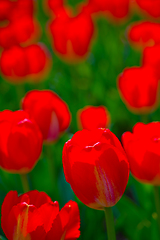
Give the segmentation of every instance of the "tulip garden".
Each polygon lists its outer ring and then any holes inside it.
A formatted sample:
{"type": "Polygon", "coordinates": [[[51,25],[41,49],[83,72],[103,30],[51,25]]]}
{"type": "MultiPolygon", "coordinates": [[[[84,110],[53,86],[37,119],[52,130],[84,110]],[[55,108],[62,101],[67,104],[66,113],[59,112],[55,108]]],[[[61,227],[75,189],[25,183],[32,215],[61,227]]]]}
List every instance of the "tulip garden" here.
{"type": "Polygon", "coordinates": [[[0,180],[0,196],[1,216],[0,239],[5,240],[104,240],[160,240],[160,121],[159,94],[160,64],[160,0],[0,0],[0,180]]]}

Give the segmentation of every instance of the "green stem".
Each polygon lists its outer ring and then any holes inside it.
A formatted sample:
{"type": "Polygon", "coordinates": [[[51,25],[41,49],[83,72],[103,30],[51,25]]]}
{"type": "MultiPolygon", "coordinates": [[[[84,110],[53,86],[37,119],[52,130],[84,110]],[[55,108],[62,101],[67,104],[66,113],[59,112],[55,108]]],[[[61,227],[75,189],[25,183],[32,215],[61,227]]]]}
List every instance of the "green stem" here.
{"type": "Polygon", "coordinates": [[[108,240],[116,240],[116,236],[114,224],[114,219],[112,211],[112,208],[111,207],[107,207],[103,210],[105,211],[106,225],[107,228],[108,240]]]}
{"type": "Polygon", "coordinates": [[[30,191],[29,185],[28,181],[27,174],[20,174],[22,184],[24,193],[28,192],[29,191],[30,191]]]}
{"type": "Polygon", "coordinates": [[[145,124],[149,123],[149,116],[147,114],[144,114],[140,115],[141,122],[145,123],[145,124]]]}
{"type": "Polygon", "coordinates": [[[47,153],[46,151],[47,155],[48,167],[49,176],[51,181],[52,191],[53,189],[53,196],[55,200],[56,198],[56,201],[59,201],[60,200],[59,191],[58,193],[57,179],[58,177],[57,176],[56,165],[54,160],[56,159],[53,159],[52,148],[52,143],[50,146],[49,144],[45,146],[47,151],[47,153]]]}
{"type": "Polygon", "coordinates": [[[15,86],[16,88],[17,102],[18,106],[21,106],[21,101],[25,94],[25,91],[24,84],[19,84],[15,86]]]}
{"type": "Polygon", "coordinates": [[[157,220],[159,231],[160,234],[160,200],[159,191],[159,187],[158,186],[154,186],[154,190],[155,202],[156,209],[158,217],[157,220]]]}

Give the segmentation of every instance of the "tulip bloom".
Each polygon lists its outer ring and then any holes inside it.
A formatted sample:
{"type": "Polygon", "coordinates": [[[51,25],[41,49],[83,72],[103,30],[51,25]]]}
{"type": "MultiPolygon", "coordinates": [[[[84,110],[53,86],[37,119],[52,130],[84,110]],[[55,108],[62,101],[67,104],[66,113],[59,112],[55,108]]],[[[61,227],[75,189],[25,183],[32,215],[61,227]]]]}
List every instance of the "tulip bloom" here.
{"type": "Polygon", "coordinates": [[[39,81],[45,73],[49,70],[49,66],[50,58],[46,49],[43,45],[39,44],[34,44],[24,48],[19,46],[13,46],[12,48],[4,50],[2,53],[0,61],[0,67],[2,72],[7,79],[8,81],[16,83],[26,81],[27,77],[33,81],[39,81]]]}
{"type": "Polygon", "coordinates": [[[118,89],[121,97],[124,102],[130,110],[134,112],[139,114],[151,112],[155,107],[158,99],[158,78],[153,68],[147,66],[145,67],[134,67],[126,69],[119,75],[118,80],[118,89]]]}
{"type": "Polygon", "coordinates": [[[160,24],[158,23],[157,23],[146,21],[135,23],[130,26],[128,31],[128,35],[129,41],[133,44],[138,47],[143,48],[147,46],[151,46],[155,44],[160,43],[160,24]]]}
{"type": "Polygon", "coordinates": [[[2,21],[8,19],[10,15],[12,8],[12,2],[7,0],[8,1],[4,0],[1,0],[0,3],[0,21],[2,21]]]}
{"type": "Polygon", "coordinates": [[[61,7],[62,9],[63,7],[63,0],[46,0],[46,5],[48,5],[49,10],[55,14],[56,15],[61,7]]]}
{"type": "Polygon", "coordinates": [[[82,109],[79,110],[77,114],[78,124],[80,129],[86,129],[91,130],[97,128],[105,128],[109,125],[110,121],[110,116],[108,110],[103,106],[96,107],[92,106],[87,106],[82,109]]]}
{"type": "Polygon", "coordinates": [[[159,18],[160,16],[160,0],[136,0],[137,3],[142,10],[151,16],[155,18],[159,18]]]}
{"type": "Polygon", "coordinates": [[[13,112],[8,110],[3,110],[5,111],[0,112],[0,167],[9,172],[14,173],[27,173],[33,169],[38,160],[41,153],[42,147],[42,136],[40,131],[37,125],[32,121],[30,119],[27,113],[23,111],[17,111],[13,112]]]}
{"type": "Polygon", "coordinates": [[[70,201],[59,211],[59,206],[58,202],[52,202],[51,198],[44,192],[39,192],[36,190],[25,193],[20,196],[19,197],[16,191],[10,191],[6,196],[3,202],[1,212],[1,225],[4,232],[8,240],[15,240],[19,239],[28,240],[28,239],[33,240],[37,239],[40,240],[46,240],[77,239],[80,234],[79,230],[80,224],[80,219],[78,206],[76,202],[70,201]]]}
{"type": "Polygon", "coordinates": [[[120,19],[128,16],[129,12],[129,0],[108,0],[108,12],[112,14],[111,15],[115,18],[116,18],[120,19]]]}
{"type": "Polygon", "coordinates": [[[86,130],[79,131],[73,135],[72,139],[65,143],[63,150],[63,156],[62,154],[64,172],[66,180],[71,186],[73,190],[76,195],[83,203],[92,208],[101,210],[102,209],[113,206],[119,201],[123,194],[125,190],[128,181],[129,173],[129,164],[124,151],[117,137],[108,129],[101,129],[103,128],[90,131],[86,130]]]}
{"type": "Polygon", "coordinates": [[[143,66],[152,66],[154,68],[158,78],[160,81],[160,44],[157,44],[157,45],[150,47],[146,47],[143,52],[142,62],[143,66]]]}
{"type": "Polygon", "coordinates": [[[67,129],[70,123],[71,119],[71,115],[67,105],[57,94],[52,91],[48,90],[43,90],[41,91],[37,90],[33,90],[29,92],[28,92],[22,101],[22,109],[26,111],[32,119],[36,120],[35,121],[38,125],[42,133],[44,141],[50,142],[53,141],[57,139],[60,133],[61,133],[67,129]]]}
{"type": "Polygon", "coordinates": [[[0,3],[0,19],[1,23],[0,32],[0,46],[4,48],[8,48],[19,44],[24,43],[29,40],[31,41],[32,40],[36,38],[39,32],[39,26],[35,20],[33,15],[34,11],[33,4],[33,0],[17,0],[19,1],[2,0],[0,3]]]}
{"type": "Polygon", "coordinates": [[[125,132],[122,136],[122,140],[124,148],[128,157],[129,162],[130,164],[131,172],[136,179],[144,183],[149,183],[155,185],[160,185],[160,122],[151,122],[153,123],[146,124],[142,123],[138,123],[134,126],[133,131],[133,133],[129,132],[125,132]]]}
{"type": "Polygon", "coordinates": [[[16,1],[8,0],[1,0],[0,3],[0,20],[9,20],[11,22],[15,20],[18,20],[22,17],[27,16],[33,17],[34,7],[34,0],[20,0],[16,1]]]}
{"type": "Polygon", "coordinates": [[[50,27],[51,36],[53,41],[53,48],[60,57],[65,60],[73,63],[76,61],[83,60],[87,53],[88,53],[92,37],[93,37],[94,31],[94,25],[90,15],[81,13],[76,16],[76,17],[71,16],[71,14],[69,15],[65,9],[61,9],[58,16],[51,22],[50,27]]]}
{"type": "Polygon", "coordinates": [[[88,4],[84,5],[83,9],[87,14],[98,13],[100,12],[111,15],[114,19],[118,19],[119,20],[122,18],[126,17],[129,13],[129,0],[94,0],[89,0],[88,4]]]}
{"type": "Polygon", "coordinates": [[[26,41],[28,41],[32,39],[36,39],[39,31],[39,27],[36,21],[29,16],[25,16],[15,21],[9,22],[6,26],[0,27],[0,46],[3,48],[9,48],[15,45],[20,45],[18,44],[26,43],[26,41]]]}

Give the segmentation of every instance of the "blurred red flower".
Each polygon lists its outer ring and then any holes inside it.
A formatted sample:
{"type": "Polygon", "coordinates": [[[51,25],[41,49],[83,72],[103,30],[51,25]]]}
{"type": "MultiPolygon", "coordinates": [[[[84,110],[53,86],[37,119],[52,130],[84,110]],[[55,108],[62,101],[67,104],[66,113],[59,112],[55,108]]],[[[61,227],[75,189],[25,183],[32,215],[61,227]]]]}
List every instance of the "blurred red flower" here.
{"type": "Polygon", "coordinates": [[[6,196],[3,202],[1,212],[1,225],[4,232],[8,240],[14,240],[19,239],[28,240],[26,239],[35,240],[50,240],[73,239],[73,240],[77,239],[80,235],[79,229],[80,225],[80,219],[78,206],[76,202],[70,200],[59,212],[59,206],[58,202],[52,202],[51,198],[44,192],[39,192],[36,190],[25,193],[19,196],[16,191],[10,191],[6,196]]]}
{"type": "Polygon", "coordinates": [[[49,6],[46,8],[50,8],[48,9],[55,14],[56,16],[57,14],[61,7],[62,9],[64,4],[63,0],[46,0],[46,6],[49,6]]]}
{"type": "Polygon", "coordinates": [[[160,44],[156,44],[155,46],[150,47],[146,47],[143,52],[142,58],[142,62],[143,66],[152,66],[154,68],[158,78],[160,81],[160,44]]]}
{"type": "Polygon", "coordinates": [[[12,5],[13,6],[11,1],[7,0],[1,0],[0,3],[0,21],[2,21],[8,19],[10,15],[12,9],[12,5]]]}
{"type": "Polygon", "coordinates": [[[153,68],[152,68],[148,66],[143,66],[145,67],[136,67],[128,68],[124,69],[123,73],[120,74],[118,78],[118,89],[121,97],[124,102],[130,110],[134,112],[139,114],[148,113],[152,111],[156,106],[158,98],[158,78],[153,68]]]}
{"type": "Polygon", "coordinates": [[[140,22],[136,22],[129,27],[128,31],[128,35],[129,41],[133,44],[138,47],[143,48],[147,46],[151,46],[155,44],[160,43],[160,24],[158,23],[151,22],[147,21],[142,21],[140,22]]]}
{"type": "Polygon", "coordinates": [[[103,14],[109,14],[109,17],[112,16],[112,18],[119,19],[123,18],[128,16],[129,12],[129,0],[89,0],[88,3],[83,6],[82,4],[82,7],[84,12],[88,14],[103,12],[103,14]]]}
{"type": "Polygon", "coordinates": [[[71,115],[67,105],[57,94],[52,91],[48,90],[41,90],[43,91],[36,90],[32,90],[26,94],[22,101],[22,109],[26,111],[29,115],[31,119],[34,119],[36,123],[37,123],[42,133],[44,141],[50,142],[56,140],[59,136],[59,134],[66,130],[69,126],[71,119],[71,115]]]}
{"type": "Polygon", "coordinates": [[[91,130],[97,128],[104,128],[108,127],[108,126],[110,122],[110,116],[108,111],[106,107],[102,106],[97,107],[93,106],[86,106],[82,109],[78,110],[77,115],[78,125],[80,129],[86,129],[91,130]]]}
{"type": "Polygon", "coordinates": [[[16,20],[20,20],[21,17],[28,16],[33,17],[34,9],[34,0],[15,0],[17,1],[9,0],[1,0],[0,3],[0,19],[1,21],[6,20],[12,21],[16,20]]]}
{"type": "Polygon", "coordinates": [[[142,10],[151,16],[155,18],[156,18],[160,17],[160,0],[136,0],[137,3],[142,10]]]}
{"type": "Polygon", "coordinates": [[[123,145],[129,160],[131,171],[135,178],[140,181],[145,183],[149,183],[155,185],[160,185],[160,122],[153,122],[148,124],[138,123],[136,124],[133,129],[133,133],[129,132],[125,132],[122,136],[122,139],[123,145]]]}
{"type": "Polygon", "coordinates": [[[0,30],[0,46],[3,48],[8,48],[15,45],[19,44],[26,43],[26,41],[31,41],[36,39],[39,34],[40,30],[40,26],[39,26],[37,21],[34,18],[34,5],[33,0],[20,0],[14,1],[6,0],[2,0],[0,3],[0,21],[1,25],[0,30]]]}
{"type": "Polygon", "coordinates": [[[12,48],[2,51],[2,54],[0,60],[0,68],[2,72],[7,79],[8,81],[16,83],[21,82],[19,83],[26,81],[26,78],[29,78],[29,80],[36,81],[43,79],[44,75],[48,72],[50,65],[50,57],[46,48],[46,47],[41,44],[34,44],[24,48],[19,46],[13,46],[12,48]]]}
{"type": "Polygon", "coordinates": [[[16,173],[26,173],[32,170],[35,165],[36,164],[41,153],[42,147],[42,136],[40,131],[37,125],[32,121],[30,119],[27,113],[23,111],[17,111],[13,112],[8,110],[3,110],[5,111],[0,112],[0,167],[9,172],[16,173]]]}
{"type": "Polygon", "coordinates": [[[90,15],[81,13],[74,17],[73,17],[71,13],[67,12],[67,10],[63,8],[58,12],[58,16],[49,24],[50,31],[52,40],[53,40],[53,48],[54,50],[62,59],[72,63],[83,60],[86,56],[89,51],[89,49],[94,32],[94,25],[90,15]]]}
{"type": "Polygon", "coordinates": [[[12,22],[8,22],[7,24],[1,27],[0,28],[0,46],[3,48],[9,48],[15,45],[18,45],[24,43],[26,44],[26,41],[30,41],[37,38],[39,33],[39,28],[38,24],[34,19],[29,16],[24,16],[17,20],[12,22]]]}
{"type": "Polygon", "coordinates": [[[63,156],[62,154],[64,172],[66,180],[71,186],[73,190],[76,195],[83,203],[92,208],[97,209],[102,209],[106,207],[110,207],[115,205],[119,201],[123,194],[125,190],[128,181],[129,173],[129,164],[124,151],[118,138],[108,129],[101,129],[103,128],[90,131],[84,129],[84,130],[76,132],[73,136],[69,141],[65,143],[63,150],[63,156]]]}

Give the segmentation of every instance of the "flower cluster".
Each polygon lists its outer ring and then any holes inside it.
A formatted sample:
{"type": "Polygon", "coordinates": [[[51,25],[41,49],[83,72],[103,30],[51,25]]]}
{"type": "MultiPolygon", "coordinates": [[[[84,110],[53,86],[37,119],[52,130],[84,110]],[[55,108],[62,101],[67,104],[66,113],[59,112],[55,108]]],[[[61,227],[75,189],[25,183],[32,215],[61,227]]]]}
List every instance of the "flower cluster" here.
{"type": "Polygon", "coordinates": [[[36,190],[34,190],[18,196],[16,191],[10,191],[6,196],[2,205],[2,209],[1,224],[3,230],[8,240],[25,239],[36,240],[34,239],[45,240],[49,240],[56,239],[54,240],[69,239],[76,239],[79,237],[80,233],[79,229],[80,225],[80,219],[78,206],[76,202],[70,200],[59,212],[59,206],[58,202],[52,202],[51,198],[47,194],[43,192],[39,192],[36,190]]]}
{"type": "Polygon", "coordinates": [[[26,79],[34,81],[38,81],[42,79],[45,73],[49,70],[50,62],[50,57],[47,50],[45,46],[36,43],[40,34],[40,27],[36,20],[34,16],[34,4],[33,0],[6,1],[2,0],[0,3],[0,46],[3,50],[2,51],[0,63],[0,68],[3,75],[11,82],[24,82],[26,79]]]}
{"type": "MultiPolygon", "coordinates": [[[[47,193],[36,190],[29,191],[25,189],[27,174],[31,172],[40,159],[43,147],[44,151],[53,144],[58,147],[57,141],[70,125],[72,117],[67,103],[57,93],[50,90],[28,90],[29,84],[25,84],[27,91],[21,100],[21,110],[14,111],[4,110],[0,112],[0,168],[7,173],[17,174],[21,177],[24,193],[19,195],[17,191],[8,191],[4,199],[1,210],[1,223],[2,229],[8,240],[76,240],[80,235],[80,215],[77,202],[69,200],[60,211],[58,201],[53,202],[47,193]]],[[[108,239],[116,239],[113,228],[110,223],[112,220],[111,209],[122,197],[127,186],[130,171],[137,180],[143,183],[151,184],[155,187],[160,185],[160,122],[153,122],[146,124],[139,122],[135,124],[132,132],[127,131],[116,136],[112,127],[110,113],[104,103],[97,101],[95,96],[91,96],[88,90],[86,99],[92,98],[96,106],[89,105],[84,100],[83,104],[74,106],[77,113],[77,123],[79,131],[75,131],[71,127],[62,142],[64,146],[61,150],[62,164],[65,178],[76,196],[82,203],[91,208],[105,211],[107,222],[108,239]],[[121,134],[122,145],[120,141],[121,134]]],[[[131,8],[153,18],[160,18],[160,1],[146,0],[89,0],[78,5],[76,11],[65,5],[63,0],[45,0],[45,6],[50,16],[50,21],[47,29],[50,35],[54,52],[67,63],[76,63],[86,58],[90,50],[97,29],[95,23],[96,17],[101,15],[113,22],[118,23],[127,19],[130,15],[131,8]]],[[[11,82],[20,83],[29,79],[36,82],[44,78],[50,64],[50,57],[44,44],[37,43],[40,33],[40,27],[34,16],[35,9],[33,0],[0,0],[0,46],[1,50],[0,67],[2,74],[11,82]]],[[[160,71],[160,23],[145,20],[130,25],[127,29],[127,35],[129,43],[132,47],[137,47],[141,52],[141,65],[125,68],[122,73],[118,75],[117,83],[119,94],[129,110],[139,115],[151,113],[158,106],[160,71]]],[[[56,197],[58,182],[57,174],[52,163],[48,161],[48,174],[52,173],[52,190],[56,197]]],[[[43,158],[43,163],[46,164],[46,160],[53,160],[51,151],[51,159],[43,158]]],[[[74,95],[78,92],[73,88],[74,95]]],[[[75,113],[72,119],[76,119],[75,113]]]]}
{"type": "Polygon", "coordinates": [[[101,13],[109,19],[110,17],[116,21],[117,20],[123,19],[129,15],[129,0],[123,0],[119,1],[115,0],[114,1],[104,0],[99,1],[95,0],[89,0],[87,4],[81,4],[77,6],[77,13],[76,17],[72,10],[64,4],[63,0],[48,0],[47,4],[50,11],[51,16],[55,15],[49,24],[49,30],[52,41],[53,48],[56,53],[65,61],[73,63],[81,61],[86,57],[89,52],[93,39],[95,35],[95,31],[96,31],[92,16],[98,15],[101,13]]]}
{"type": "MultiPolygon", "coordinates": [[[[158,53],[160,48],[160,33],[159,35],[160,24],[152,21],[142,21],[131,24],[131,25],[128,29],[128,39],[132,46],[137,47],[142,51],[142,59],[140,67],[134,67],[125,69],[118,77],[118,88],[122,99],[129,109],[135,113],[142,114],[150,113],[154,110],[157,105],[158,99],[160,73],[159,69],[160,65],[160,58],[158,53]]],[[[150,15],[155,18],[160,16],[160,11],[159,13],[158,7],[160,3],[159,1],[153,1],[149,0],[145,1],[141,0],[136,0],[139,7],[150,15]]]]}

